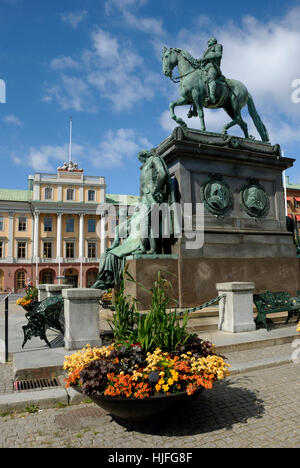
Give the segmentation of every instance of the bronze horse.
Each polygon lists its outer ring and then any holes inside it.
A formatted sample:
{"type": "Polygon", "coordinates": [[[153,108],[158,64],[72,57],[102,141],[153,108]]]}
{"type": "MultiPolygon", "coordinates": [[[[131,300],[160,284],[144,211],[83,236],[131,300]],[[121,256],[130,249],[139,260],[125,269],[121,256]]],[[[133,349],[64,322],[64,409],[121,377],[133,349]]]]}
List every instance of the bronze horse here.
{"type": "Polygon", "coordinates": [[[245,138],[249,138],[247,123],[242,119],[241,112],[242,108],[247,104],[250,115],[260,136],[263,141],[269,141],[269,136],[266,128],[259,116],[252,98],[248,90],[244,84],[237,80],[224,78],[218,81],[216,93],[217,103],[213,105],[206,102],[207,95],[206,78],[206,72],[201,67],[201,61],[196,60],[186,51],[182,49],[165,47],[163,51],[163,55],[162,59],[164,75],[171,78],[175,82],[173,78],[173,71],[176,66],[178,67],[179,75],[178,79],[180,83],[179,90],[181,95],[177,100],[170,103],[170,117],[183,127],[187,126],[185,122],[175,114],[174,110],[176,106],[191,105],[194,107],[194,111],[189,115],[198,115],[200,119],[200,127],[202,131],[206,131],[203,108],[223,108],[231,118],[233,120],[223,127],[223,134],[227,134],[227,130],[235,125],[239,125],[244,133],[245,138]]]}

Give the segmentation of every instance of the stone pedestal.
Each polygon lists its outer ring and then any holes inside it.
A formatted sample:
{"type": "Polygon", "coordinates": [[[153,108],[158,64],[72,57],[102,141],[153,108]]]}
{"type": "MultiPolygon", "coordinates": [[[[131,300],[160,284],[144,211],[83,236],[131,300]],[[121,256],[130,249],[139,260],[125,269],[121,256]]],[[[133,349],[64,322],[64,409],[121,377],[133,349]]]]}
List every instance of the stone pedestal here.
{"type": "Polygon", "coordinates": [[[99,290],[91,289],[65,289],[61,292],[64,299],[65,329],[65,348],[68,350],[75,350],[84,347],[88,344],[92,346],[101,346],[99,319],[99,300],[103,292],[99,290]]]}
{"type": "MultiPolygon", "coordinates": [[[[215,283],[228,282],[255,282],[255,294],[267,291],[286,291],[294,295],[300,288],[300,259],[296,257],[296,249],[293,239],[293,234],[287,230],[282,172],[293,166],[294,159],[282,157],[280,146],[254,140],[228,136],[179,127],[157,147],[157,152],[165,161],[171,175],[177,182],[182,212],[182,234],[172,248],[173,259],[162,256],[135,256],[128,260],[130,272],[136,280],[149,289],[157,278],[157,273],[161,268],[174,274],[168,277],[173,285],[171,297],[177,299],[179,308],[198,306],[216,297],[215,283]]],[[[135,284],[128,283],[126,290],[140,301],[140,309],[147,308],[149,304],[149,296],[135,284]]]]}
{"type": "Polygon", "coordinates": [[[72,287],[72,285],[68,285],[64,284],[65,285],[49,284],[51,285],[46,285],[47,298],[48,297],[62,296],[62,291],[67,289],[71,289],[72,287]]]}
{"type": "Polygon", "coordinates": [[[254,331],[256,328],[253,315],[253,294],[255,287],[255,283],[243,282],[234,282],[230,283],[220,283],[216,285],[219,297],[225,293],[225,297],[219,302],[219,330],[229,332],[236,333],[254,331]]]}
{"type": "Polygon", "coordinates": [[[46,284],[41,284],[37,286],[38,292],[38,301],[40,302],[47,298],[46,284]]]}
{"type": "Polygon", "coordinates": [[[158,277],[158,272],[161,271],[164,277],[171,283],[172,287],[167,290],[167,295],[172,299],[176,300],[176,302],[170,300],[169,307],[172,308],[177,308],[178,306],[179,289],[178,276],[178,255],[138,255],[140,254],[127,257],[126,261],[128,265],[128,272],[132,275],[136,282],[125,281],[126,293],[127,294],[137,299],[137,306],[139,310],[146,310],[150,308],[151,296],[144,288],[150,291],[158,277]]]}
{"type": "Polygon", "coordinates": [[[42,284],[41,284],[37,286],[38,292],[38,301],[40,302],[49,297],[59,296],[62,295],[62,290],[65,289],[71,289],[72,285],[42,284]]]}
{"type": "Polygon", "coordinates": [[[292,233],[287,231],[282,175],[283,171],[293,166],[294,159],[282,157],[280,146],[259,141],[222,135],[177,127],[173,133],[158,146],[157,151],[167,164],[170,173],[177,181],[183,215],[182,236],[173,247],[172,253],[178,254],[178,298],[180,307],[195,307],[215,297],[215,284],[219,282],[255,282],[255,293],[270,291],[287,291],[294,295],[300,287],[300,270],[292,233]]]}

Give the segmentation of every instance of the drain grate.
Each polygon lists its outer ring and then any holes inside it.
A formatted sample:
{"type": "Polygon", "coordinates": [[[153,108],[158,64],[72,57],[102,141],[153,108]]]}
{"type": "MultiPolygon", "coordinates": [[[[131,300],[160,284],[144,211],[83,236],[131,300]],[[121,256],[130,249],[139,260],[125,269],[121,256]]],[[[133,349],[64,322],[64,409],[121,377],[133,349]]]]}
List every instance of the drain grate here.
{"type": "Polygon", "coordinates": [[[32,380],[14,381],[14,391],[19,391],[17,392],[32,390],[37,390],[56,387],[60,386],[60,381],[56,378],[52,378],[54,379],[40,379],[32,380]]]}

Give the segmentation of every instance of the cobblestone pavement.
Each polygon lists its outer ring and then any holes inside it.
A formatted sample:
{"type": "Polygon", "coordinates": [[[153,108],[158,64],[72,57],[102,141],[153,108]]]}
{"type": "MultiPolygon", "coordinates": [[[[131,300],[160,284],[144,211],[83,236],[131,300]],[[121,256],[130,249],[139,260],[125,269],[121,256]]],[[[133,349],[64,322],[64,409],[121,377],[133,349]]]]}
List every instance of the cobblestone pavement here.
{"type": "Polygon", "coordinates": [[[232,376],[225,381],[219,383],[211,390],[204,391],[196,402],[191,404],[179,413],[177,408],[174,414],[163,417],[155,423],[127,423],[114,419],[92,403],[62,408],[54,408],[40,411],[34,414],[28,413],[12,415],[0,415],[0,448],[30,447],[109,448],[189,448],[207,447],[211,448],[236,447],[288,447],[300,448],[300,364],[288,364],[282,366],[254,371],[241,375],[232,376]]]}

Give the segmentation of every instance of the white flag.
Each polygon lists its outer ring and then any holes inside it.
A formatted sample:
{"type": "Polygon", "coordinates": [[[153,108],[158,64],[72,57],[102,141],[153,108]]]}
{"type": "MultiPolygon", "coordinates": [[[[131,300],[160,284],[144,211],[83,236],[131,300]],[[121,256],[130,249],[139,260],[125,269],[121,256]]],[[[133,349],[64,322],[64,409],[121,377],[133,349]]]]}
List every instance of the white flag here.
{"type": "Polygon", "coordinates": [[[6,103],[6,84],[4,80],[0,80],[0,103],[6,103]]]}

